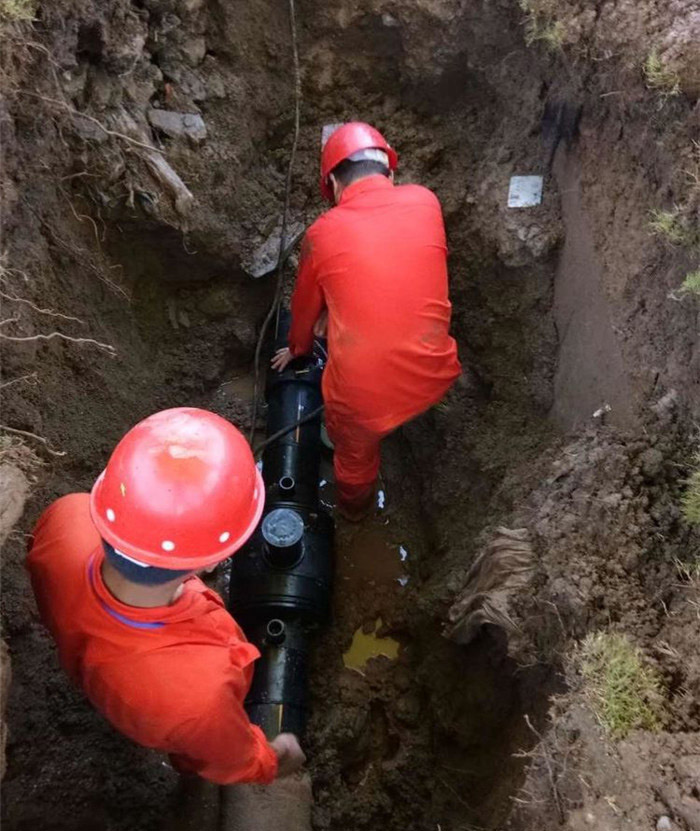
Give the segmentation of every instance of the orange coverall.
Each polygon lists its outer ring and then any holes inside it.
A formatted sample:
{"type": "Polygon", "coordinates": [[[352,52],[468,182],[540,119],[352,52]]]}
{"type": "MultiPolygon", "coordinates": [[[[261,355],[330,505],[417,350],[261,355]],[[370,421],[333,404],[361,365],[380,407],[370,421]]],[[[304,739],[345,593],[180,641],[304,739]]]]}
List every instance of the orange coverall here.
{"type": "Polygon", "coordinates": [[[104,557],[101,540],[90,518],[88,493],[76,493],[58,499],[42,514],[35,528],[27,564],[41,617],[55,639],[62,667],[114,727],[141,745],[169,753],[175,768],[221,784],[241,782],[270,783],[276,776],[278,759],[259,728],[251,724],[242,706],[259,653],[225,609],[220,597],[195,576],[186,581],[181,595],[169,607],[137,608],[123,604],[111,595],[102,581],[100,567],[104,557]]]}
{"type": "Polygon", "coordinates": [[[292,303],[292,323],[288,345],[295,356],[311,352],[314,324],[325,306],[328,311],[329,358],[323,377],[326,425],[335,447],[334,464],[339,497],[346,504],[363,502],[370,494],[379,471],[381,438],[439,401],[461,372],[455,340],[448,334],[452,307],[448,299],[447,247],[440,203],[432,191],[417,185],[396,186],[383,175],[364,178],[343,189],[339,204],[320,217],[306,232],[292,303]]]}

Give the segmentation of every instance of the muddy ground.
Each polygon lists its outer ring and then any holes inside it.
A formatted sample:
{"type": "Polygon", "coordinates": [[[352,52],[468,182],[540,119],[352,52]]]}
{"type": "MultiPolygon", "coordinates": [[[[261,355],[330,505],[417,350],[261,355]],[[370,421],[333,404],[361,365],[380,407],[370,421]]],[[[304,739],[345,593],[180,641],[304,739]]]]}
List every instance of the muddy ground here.
{"type": "MultiPolygon", "coordinates": [[[[318,643],[312,671],[312,719],[306,740],[314,789],[315,829],[652,829],[663,815],[678,829],[700,829],[698,587],[689,568],[700,555],[699,534],[683,521],[679,505],[700,418],[699,301],[676,292],[685,274],[698,266],[693,235],[671,243],[649,232],[650,210],[674,210],[691,229],[697,221],[698,66],[695,4],[580,0],[413,0],[404,3],[296,1],[302,84],[301,128],[291,196],[291,219],[305,225],[318,214],[317,165],[321,125],[358,117],[376,123],[400,150],[401,180],[425,183],[441,197],[448,231],[454,331],[467,372],[442,405],[388,439],[383,459],[386,508],[360,529],[340,528],[334,624],[318,643]],[[579,671],[578,646],[589,632],[624,631],[665,682],[662,729],[612,740],[595,718],[579,671]],[[522,530],[533,554],[519,582],[507,568],[494,575],[471,568],[498,535],[498,526],[522,530]],[[375,659],[359,675],[341,662],[356,630],[378,620],[402,646],[397,660],[375,659]],[[501,610],[456,643],[443,636],[478,586],[501,610]],[[527,173],[545,175],[543,205],[522,211],[505,207],[509,177],[527,173]],[[547,105],[560,102],[581,113],[578,127],[555,146],[547,105]],[[653,50],[669,75],[658,85],[643,71],[653,50]],[[394,566],[400,545],[409,553],[398,573],[394,566]]],[[[151,829],[169,821],[177,795],[176,776],[163,760],[117,736],[67,683],[40,623],[22,565],[25,536],[41,510],[58,494],[89,488],[119,436],[138,419],[164,406],[208,406],[246,429],[250,420],[250,372],[257,331],[273,294],[272,277],[251,278],[255,252],[278,223],[293,132],[292,58],[287,5],[269,2],[219,3],[208,0],[80,0],[32,5],[2,0],[2,271],[3,396],[2,425],[34,435],[4,432],[0,452],[17,495],[28,480],[30,495],[3,551],[3,630],[13,659],[2,819],[7,829],[151,829]]]]}

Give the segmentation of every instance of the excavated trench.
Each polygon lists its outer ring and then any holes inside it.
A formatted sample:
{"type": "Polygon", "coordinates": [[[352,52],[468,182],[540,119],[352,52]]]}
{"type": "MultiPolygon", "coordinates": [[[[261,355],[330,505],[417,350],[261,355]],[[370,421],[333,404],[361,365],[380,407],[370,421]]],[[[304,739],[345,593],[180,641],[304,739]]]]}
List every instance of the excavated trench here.
{"type": "MultiPolygon", "coordinates": [[[[457,419],[462,406],[484,406],[489,392],[475,377],[441,412],[429,413],[387,441],[383,466],[385,505],[374,520],[360,529],[340,529],[336,553],[338,567],[332,628],[322,636],[314,653],[311,680],[312,718],[306,743],[315,790],[315,825],[320,828],[381,828],[490,827],[506,818],[522,775],[523,761],[512,755],[533,743],[522,721],[524,712],[540,725],[554,681],[552,668],[538,667],[518,671],[497,631],[485,631],[467,648],[448,643],[440,634],[446,599],[425,591],[449,575],[440,540],[453,520],[430,510],[431,450],[441,443],[446,420],[457,419]],[[352,670],[342,662],[356,632],[363,630],[394,639],[400,645],[395,659],[381,655],[352,670]]],[[[117,737],[74,693],[56,667],[54,653],[34,619],[17,630],[10,622],[15,677],[10,707],[10,766],[4,804],[7,828],[150,828],[173,800],[174,774],[162,761],[117,737]]],[[[250,349],[240,343],[253,334],[270,297],[270,285],[242,276],[233,281],[205,279],[211,263],[199,253],[188,257],[176,235],[133,228],[110,249],[134,282],[131,325],[139,332],[144,364],[157,359],[157,368],[144,379],[129,379],[143,397],[135,417],[161,406],[186,403],[210,408],[245,427],[251,401],[250,349]]],[[[457,464],[445,463],[438,473],[469,498],[458,507],[463,548],[468,551],[488,518],[481,511],[496,480],[479,471],[467,448],[457,464]]],[[[56,493],[88,486],[110,446],[106,439],[95,453],[88,447],[80,463],[59,463],[44,488],[34,494],[32,516],[56,493]]],[[[25,577],[15,572],[5,579],[7,596],[28,604],[25,577]]],[[[118,396],[127,380],[111,376],[107,366],[104,381],[118,396]]],[[[492,280],[509,279],[496,263],[492,280]]],[[[533,417],[525,401],[521,417],[533,417]]],[[[117,429],[103,417],[108,435],[117,429]]],[[[548,277],[543,277],[542,295],[548,293],[548,277]]],[[[453,282],[461,284],[458,267],[454,269],[453,282]]],[[[464,313],[457,300],[456,317],[464,313]]],[[[484,313],[471,307],[474,318],[484,313]]]]}
{"type": "MultiPolygon", "coordinates": [[[[319,828],[426,828],[491,827],[505,819],[522,775],[523,761],[512,755],[533,743],[522,722],[525,712],[541,725],[554,679],[552,668],[538,667],[518,671],[497,631],[485,631],[467,648],[448,643],[442,636],[440,619],[445,602],[424,592],[443,567],[436,518],[426,510],[426,474],[422,459],[440,429],[434,422],[445,414],[431,413],[388,440],[382,469],[386,502],[376,518],[359,529],[341,528],[336,549],[338,567],[333,624],[314,651],[310,685],[312,717],[306,742],[315,791],[315,825],[319,828]],[[361,656],[356,668],[346,668],[343,659],[358,631],[376,631],[399,644],[396,658],[380,645],[378,657],[361,656]]],[[[10,769],[5,785],[6,828],[150,828],[172,801],[175,776],[163,761],[117,737],[72,691],[56,666],[55,655],[36,622],[11,634],[15,677],[10,707],[10,769]]],[[[168,261],[160,281],[138,275],[138,263],[172,241],[149,236],[130,262],[135,276],[133,319],[149,349],[167,357],[166,379],[144,410],[177,403],[205,406],[244,426],[251,399],[250,352],[236,348],[230,330],[255,326],[269,298],[269,288],[240,279],[235,286],[236,299],[251,317],[233,322],[229,311],[216,309],[217,322],[187,328],[200,294],[207,299],[233,295],[230,284],[198,286],[179,274],[206,266],[194,257],[168,261]],[[213,342],[219,346],[219,371],[207,373],[207,355],[213,342]]],[[[81,467],[65,464],[33,499],[33,515],[55,493],[87,486],[102,457],[88,454],[81,467]]],[[[462,505],[463,543],[467,549],[485,520],[475,503],[462,505]]],[[[466,456],[456,467],[440,472],[468,492],[470,485],[462,470],[476,464],[466,456]]],[[[13,572],[4,588],[12,599],[15,579],[26,593],[24,578],[13,572]]],[[[120,262],[130,261],[122,250],[120,262]]]]}
{"type": "MultiPolygon", "coordinates": [[[[539,120],[548,97],[578,93],[550,76],[551,65],[524,45],[516,3],[484,3],[477,19],[444,3],[407,4],[406,10],[340,5],[335,11],[309,0],[298,9],[304,82],[302,127],[291,199],[292,219],[305,225],[318,214],[316,167],[322,125],[358,117],[378,123],[402,153],[402,179],[433,187],[443,203],[449,242],[453,328],[467,372],[444,402],[386,440],[382,466],[384,501],[376,516],[360,528],[339,528],[333,625],[318,639],[311,666],[311,718],[305,742],[314,789],[313,826],[317,829],[417,831],[506,827],[526,772],[527,754],[546,727],[550,696],[563,688],[556,648],[545,661],[515,662],[502,628],[486,624],[466,646],[443,637],[446,615],[479,549],[538,482],[540,460],[566,431],[589,422],[594,410],[610,404],[610,423],[634,429],[636,401],[661,386],[658,373],[630,377],[612,318],[594,238],[599,229],[582,196],[582,160],[575,141],[558,146],[553,170],[547,170],[539,120]],[[530,212],[505,209],[508,180],[515,173],[544,173],[544,204],[530,212]]],[[[38,262],[37,298],[79,316],[97,337],[116,346],[118,358],[67,343],[17,345],[5,363],[8,375],[36,368],[40,383],[8,394],[6,422],[42,435],[65,456],[51,456],[38,478],[22,522],[4,549],[4,627],[14,663],[2,818],[8,831],[140,831],[183,822],[176,775],[162,758],[119,737],[68,684],[36,614],[23,567],[24,537],[41,510],[57,495],[90,487],[118,437],[139,418],[168,405],[204,406],[247,429],[251,408],[251,365],[257,332],[274,293],[271,276],[255,280],[245,272],[251,249],[273,233],[284,197],[284,173],[292,139],[287,25],[276,5],[258,1],[236,11],[215,3],[192,3],[207,50],[198,58],[215,92],[197,102],[211,134],[198,148],[154,133],[200,204],[191,220],[184,223],[143,187],[136,156],[80,134],[59,144],[50,121],[18,109],[12,143],[17,159],[60,159],[60,183],[28,177],[23,181],[25,230],[11,227],[20,262],[38,262]],[[113,193],[126,180],[127,190],[114,202],[113,193]]],[[[92,78],[84,107],[99,98],[106,119],[122,78],[114,68],[114,34],[95,11],[95,26],[83,21],[66,87],[86,72],[92,78]]],[[[177,74],[162,46],[166,2],[134,3],[139,20],[148,22],[152,74],[164,70],[171,86],[151,96],[193,95],[192,69],[177,74]]],[[[201,815],[192,827],[213,831],[218,821],[201,815]]],[[[183,63],[190,40],[175,42],[183,63]]],[[[47,12],[44,30],[55,33],[55,22],[47,12]]]]}
{"type": "MultiPolygon", "coordinates": [[[[311,719],[306,740],[314,789],[314,827],[406,829],[496,827],[506,819],[523,775],[524,759],[513,755],[534,744],[522,716],[542,727],[550,693],[557,684],[555,666],[518,667],[508,654],[501,631],[487,627],[467,648],[446,641],[441,631],[450,593],[446,536],[456,534],[462,543],[452,559],[474,549],[478,535],[490,519],[483,511],[499,475],[488,475],[466,446],[460,458],[433,466],[447,435],[494,398],[481,375],[468,378],[440,409],[425,415],[386,441],[382,471],[382,510],[360,528],[340,527],[335,554],[338,569],[332,627],[319,638],[311,666],[311,719]],[[454,494],[453,516],[442,517],[430,494],[436,475],[454,494]],[[359,633],[374,633],[385,641],[350,653],[359,633]]],[[[72,691],[57,666],[54,652],[33,614],[27,615],[27,584],[20,568],[22,553],[18,540],[8,546],[5,583],[14,674],[8,717],[11,727],[4,807],[7,829],[154,828],[164,814],[175,824],[185,815],[174,774],[161,757],[135,747],[117,735],[72,691]]],[[[252,392],[250,341],[270,300],[270,284],[243,276],[207,279],[217,266],[200,253],[185,255],[180,238],[165,231],[134,228],[110,242],[110,252],[134,282],[131,308],[123,320],[138,336],[146,378],[120,379],[105,367],[106,401],[120,393],[133,400],[125,384],[130,384],[140,399],[134,418],[163,406],[184,404],[208,407],[243,427],[248,424],[252,392]]],[[[94,450],[72,436],[83,457],[58,463],[44,486],[33,494],[30,519],[56,494],[89,486],[118,430],[102,415],[107,437],[94,450]]],[[[496,262],[488,279],[520,287],[521,275],[510,275],[496,262]]],[[[523,400],[518,417],[539,421],[545,414],[523,400]]],[[[547,302],[550,277],[541,277],[541,289],[529,310],[547,302]]],[[[483,411],[479,430],[489,433],[489,416],[483,411]]],[[[324,499],[333,502],[331,481],[323,489],[324,499]]],[[[88,405],[81,418],[92,419],[95,411],[88,405]]],[[[476,318],[486,313],[474,306],[468,312],[476,318]]],[[[323,475],[330,481],[332,468],[326,462],[323,475]]],[[[465,312],[456,301],[457,320],[465,312]]],[[[461,285],[458,267],[452,281],[461,285]]],[[[64,413],[70,402],[58,402],[64,413]]]]}

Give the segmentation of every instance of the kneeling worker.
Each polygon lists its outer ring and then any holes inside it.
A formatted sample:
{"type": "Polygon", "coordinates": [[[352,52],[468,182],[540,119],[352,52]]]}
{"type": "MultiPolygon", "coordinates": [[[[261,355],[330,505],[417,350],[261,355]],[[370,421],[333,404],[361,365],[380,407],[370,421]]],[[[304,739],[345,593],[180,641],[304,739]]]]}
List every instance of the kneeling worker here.
{"type": "Polygon", "coordinates": [[[340,512],[350,519],[360,519],[370,508],[379,467],[381,438],[439,401],[460,374],[456,343],[449,333],[451,306],[448,298],[447,247],[440,203],[432,191],[417,185],[393,186],[393,174],[398,156],[378,131],[365,123],[348,123],[334,131],[323,148],[321,162],[321,191],[335,206],[314,222],[305,235],[292,303],[292,324],[288,348],[278,351],[271,365],[281,371],[292,358],[310,352],[314,335],[327,322],[329,357],[323,379],[326,425],[335,449],[334,464],[340,512]]]}
{"type": "Polygon", "coordinates": [[[162,411],[140,422],[122,438],[90,493],[76,493],[60,498],[43,513],[36,526],[27,563],[41,616],[55,639],[63,668],[116,730],[145,746],[169,753],[176,769],[220,784],[265,783],[298,770],[305,758],[294,735],[282,734],[269,743],[260,729],[249,721],[243,705],[259,653],[226,610],[220,597],[195,576],[238,551],[255,529],[263,510],[264,488],[249,447],[238,430],[222,418],[204,410],[182,408],[162,411]]]}

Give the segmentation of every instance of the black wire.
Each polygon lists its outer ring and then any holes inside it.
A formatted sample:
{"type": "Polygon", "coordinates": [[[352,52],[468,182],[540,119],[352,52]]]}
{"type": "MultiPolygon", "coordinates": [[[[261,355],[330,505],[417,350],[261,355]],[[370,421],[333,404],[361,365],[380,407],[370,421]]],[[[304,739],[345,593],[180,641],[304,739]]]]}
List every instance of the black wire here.
{"type": "Polygon", "coordinates": [[[293,423],[277,431],[254,448],[253,452],[255,456],[270,444],[287,434],[299,426],[313,419],[321,413],[324,409],[324,405],[321,405],[309,413],[293,423]]]}
{"type": "Polygon", "coordinates": [[[254,362],[254,382],[252,415],[248,442],[252,445],[257,419],[260,366],[260,358],[263,344],[268,328],[273,316],[277,315],[276,330],[279,324],[279,312],[283,283],[283,273],[284,257],[291,191],[292,175],[298,144],[300,128],[301,84],[297,40],[295,4],[294,0],[289,0],[290,28],[294,68],[295,93],[294,136],[287,172],[284,205],[282,215],[281,232],[277,265],[277,282],[273,302],[263,323],[256,348],[254,362]]]}

